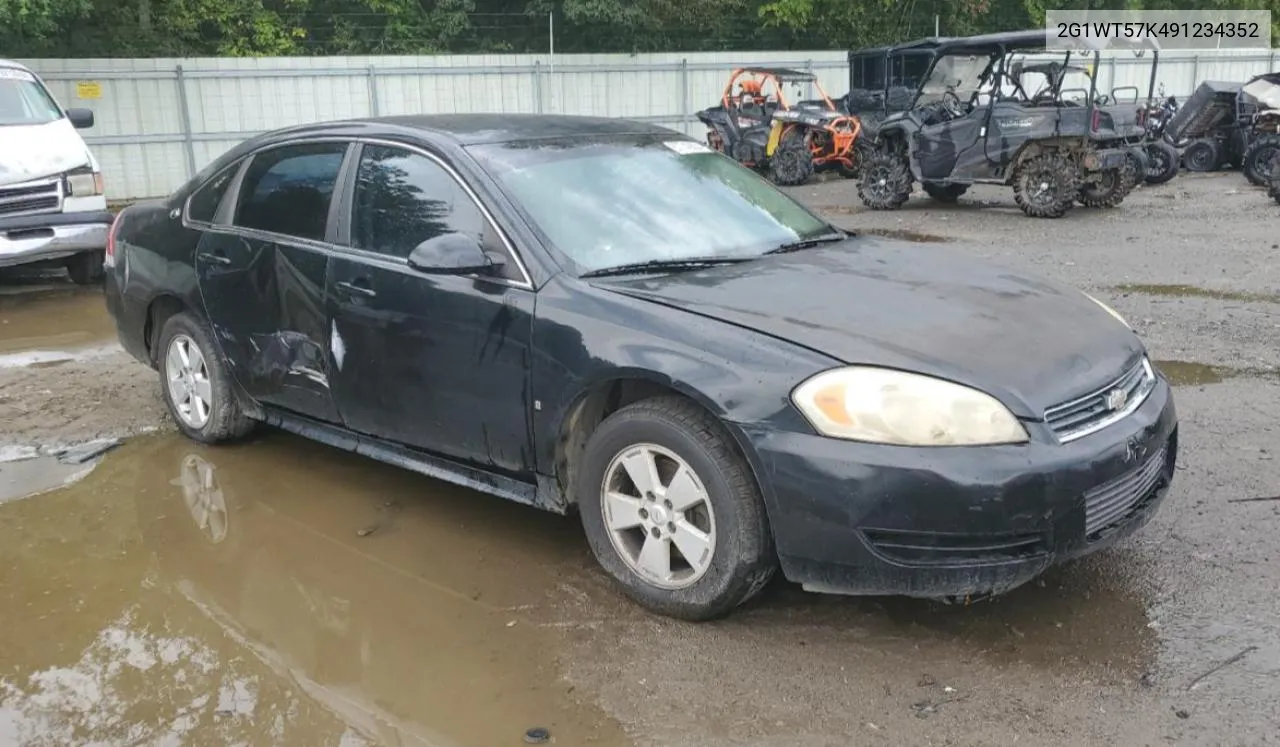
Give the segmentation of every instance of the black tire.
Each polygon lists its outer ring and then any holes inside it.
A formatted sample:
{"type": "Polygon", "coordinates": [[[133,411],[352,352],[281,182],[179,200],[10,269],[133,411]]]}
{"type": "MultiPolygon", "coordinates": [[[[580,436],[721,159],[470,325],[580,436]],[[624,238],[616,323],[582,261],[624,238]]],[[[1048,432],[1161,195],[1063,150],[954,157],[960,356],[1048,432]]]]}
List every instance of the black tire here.
{"type": "Polygon", "coordinates": [[[1149,162],[1144,180],[1146,184],[1155,185],[1167,183],[1175,177],[1179,170],[1179,159],[1177,151],[1173,146],[1164,141],[1149,142],[1145,147],[1149,162]]]}
{"type": "Polygon", "coordinates": [[[1256,139],[1249,147],[1242,160],[1242,170],[1247,180],[1254,186],[1267,186],[1271,180],[1273,158],[1280,150],[1280,135],[1274,134],[1267,134],[1256,139]]]}
{"type": "Polygon", "coordinates": [[[1192,172],[1210,172],[1218,169],[1222,158],[1221,150],[1216,142],[1209,140],[1196,140],[1187,146],[1183,152],[1182,159],[1183,167],[1192,172]]]}
{"type": "Polygon", "coordinates": [[[943,184],[927,182],[922,182],[922,189],[933,199],[940,202],[953,203],[957,202],[959,198],[967,192],[969,185],[961,184],[943,184]]]}
{"type": "Polygon", "coordinates": [[[900,208],[910,197],[913,182],[906,158],[903,154],[892,149],[881,148],[867,153],[862,165],[857,185],[858,194],[862,202],[872,210],[892,210],[900,208]]]}
{"type": "Polygon", "coordinates": [[[590,438],[583,453],[574,491],[584,530],[595,558],[628,597],[651,612],[692,622],[721,618],[760,592],[776,572],[777,562],[762,497],[747,463],[736,450],[732,438],[713,417],[690,402],[676,397],[657,397],[628,405],[605,419],[590,438]],[[709,567],[701,577],[685,588],[665,589],[642,578],[619,553],[605,523],[603,486],[612,460],[638,444],[652,444],[674,453],[689,466],[705,489],[714,517],[714,543],[709,567]]]}
{"type": "Polygon", "coordinates": [[[1273,156],[1271,173],[1268,188],[1268,195],[1280,205],[1280,151],[1277,151],[1273,156]]]}
{"type": "Polygon", "coordinates": [[[1015,200],[1025,215],[1038,218],[1060,218],[1074,206],[1079,190],[1079,172],[1073,161],[1066,156],[1053,152],[1031,156],[1019,163],[1014,172],[1013,184],[1015,200]]]}
{"type": "Polygon", "coordinates": [[[799,130],[793,129],[784,135],[773,155],[769,158],[768,171],[770,180],[780,186],[798,186],[807,182],[814,173],[814,165],[812,155],[808,148],[803,135],[799,130]]]}
{"type": "Polygon", "coordinates": [[[211,444],[237,440],[252,431],[256,423],[244,414],[238,401],[228,369],[206,325],[188,312],[181,312],[170,317],[162,327],[154,354],[159,373],[163,398],[175,423],[184,435],[198,442],[211,444]],[[174,399],[169,383],[170,367],[168,356],[171,344],[179,337],[183,337],[196,347],[204,361],[211,395],[206,422],[197,426],[188,423],[174,399]]]}
{"type": "Polygon", "coordinates": [[[70,278],[76,285],[96,285],[104,278],[104,259],[105,255],[103,251],[89,251],[76,254],[66,260],[66,267],[70,278]]]}
{"type": "Polygon", "coordinates": [[[1132,190],[1138,181],[1135,163],[1132,159],[1127,159],[1123,167],[1103,172],[1101,182],[1087,184],[1081,187],[1077,199],[1083,206],[1098,208],[1112,208],[1118,206],[1132,190]]]}

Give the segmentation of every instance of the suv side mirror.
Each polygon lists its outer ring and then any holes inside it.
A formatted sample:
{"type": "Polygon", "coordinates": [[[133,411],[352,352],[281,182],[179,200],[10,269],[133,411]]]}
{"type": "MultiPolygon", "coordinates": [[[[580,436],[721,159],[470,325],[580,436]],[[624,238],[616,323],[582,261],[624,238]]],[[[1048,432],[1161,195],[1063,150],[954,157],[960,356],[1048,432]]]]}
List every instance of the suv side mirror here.
{"type": "Polygon", "coordinates": [[[94,127],[95,121],[94,112],[90,109],[80,108],[66,109],[67,118],[76,129],[86,129],[94,127]]]}
{"type": "Polygon", "coordinates": [[[479,243],[474,237],[460,233],[446,233],[427,240],[417,245],[408,257],[408,265],[414,269],[428,274],[463,275],[477,273],[494,274],[504,266],[505,258],[495,253],[484,251],[479,243]]]}

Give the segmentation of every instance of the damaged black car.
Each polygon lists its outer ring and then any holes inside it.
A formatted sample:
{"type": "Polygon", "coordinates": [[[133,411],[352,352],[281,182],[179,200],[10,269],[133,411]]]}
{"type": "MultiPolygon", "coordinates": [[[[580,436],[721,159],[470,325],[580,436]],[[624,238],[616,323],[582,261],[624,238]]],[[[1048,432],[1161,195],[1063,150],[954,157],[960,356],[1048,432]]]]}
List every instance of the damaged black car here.
{"type": "Polygon", "coordinates": [[[124,348],[158,371],[162,394],[180,431],[201,443],[233,442],[263,424],[543,510],[578,513],[594,558],[628,596],[653,612],[694,621],[723,616],[760,592],[776,573],[815,592],[963,599],[1007,592],[1060,562],[1110,545],[1147,523],[1169,488],[1179,446],[1171,389],[1133,330],[1114,311],[1078,290],[983,262],[953,248],[883,240],[840,230],[733,159],[662,127],[622,120],[540,115],[435,115],[327,123],[270,132],[231,148],[168,198],[126,208],[111,226],[105,295],[124,348]]]}

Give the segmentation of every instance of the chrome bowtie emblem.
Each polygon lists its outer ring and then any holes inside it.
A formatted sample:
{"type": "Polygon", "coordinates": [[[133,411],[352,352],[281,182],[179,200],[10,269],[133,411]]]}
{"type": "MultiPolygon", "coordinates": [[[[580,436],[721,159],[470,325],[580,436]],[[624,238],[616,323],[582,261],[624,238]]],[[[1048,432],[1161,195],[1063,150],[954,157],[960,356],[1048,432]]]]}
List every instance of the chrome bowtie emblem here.
{"type": "Polygon", "coordinates": [[[1109,392],[1106,396],[1105,402],[1108,409],[1114,411],[1121,409],[1125,404],[1127,400],[1127,392],[1122,389],[1116,389],[1109,392]]]}

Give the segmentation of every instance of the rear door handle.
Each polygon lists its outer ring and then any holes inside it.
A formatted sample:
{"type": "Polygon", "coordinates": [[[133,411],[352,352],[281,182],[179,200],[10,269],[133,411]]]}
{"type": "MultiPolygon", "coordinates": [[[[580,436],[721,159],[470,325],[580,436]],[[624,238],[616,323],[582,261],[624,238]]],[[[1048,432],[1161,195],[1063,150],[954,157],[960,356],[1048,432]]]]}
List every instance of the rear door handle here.
{"type": "Polygon", "coordinates": [[[377,294],[372,288],[368,287],[367,282],[361,279],[353,282],[343,281],[336,282],[336,287],[349,293],[369,297],[375,297],[377,294]]]}

